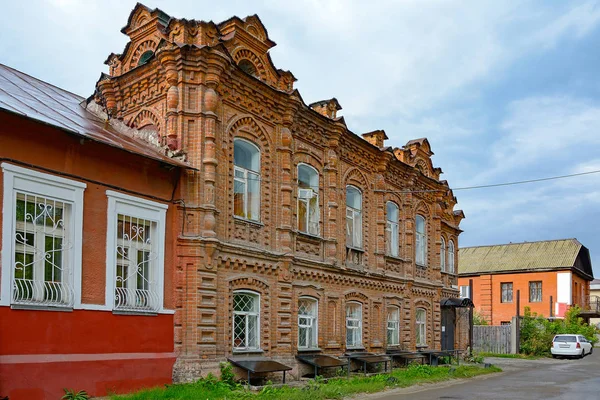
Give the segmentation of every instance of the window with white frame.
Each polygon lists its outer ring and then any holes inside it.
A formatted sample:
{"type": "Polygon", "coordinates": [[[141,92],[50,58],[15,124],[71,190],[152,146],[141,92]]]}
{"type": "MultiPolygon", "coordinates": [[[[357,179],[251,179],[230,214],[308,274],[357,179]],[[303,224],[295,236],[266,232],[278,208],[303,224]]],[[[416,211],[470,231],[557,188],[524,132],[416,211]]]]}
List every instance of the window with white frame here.
{"type": "Polygon", "coordinates": [[[470,298],[469,287],[468,285],[462,285],[459,287],[460,291],[460,298],[470,298]]]}
{"type": "Polygon", "coordinates": [[[362,194],[360,190],[354,186],[348,185],[346,188],[346,221],[347,231],[346,246],[353,248],[362,248],[362,194]]]}
{"type": "Polygon", "coordinates": [[[399,330],[400,322],[400,316],[399,307],[395,306],[390,306],[387,310],[387,345],[392,346],[399,345],[400,334],[399,330]]]}
{"type": "Polygon", "coordinates": [[[362,304],[358,302],[349,302],[346,306],[346,344],[347,348],[357,348],[362,347],[362,304]]]}
{"type": "Polygon", "coordinates": [[[0,296],[0,304],[7,305],[12,304],[26,306],[61,307],[71,308],[81,304],[81,268],[83,200],[84,183],[47,174],[2,162],[4,191],[3,195],[2,262],[8,268],[2,268],[0,296]]]}
{"type": "Polygon", "coordinates": [[[508,283],[501,283],[501,302],[504,303],[509,303],[513,301],[513,286],[512,282],[508,283]]]}
{"type": "Polygon", "coordinates": [[[399,236],[399,222],[398,224],[399,211],[398,207],[394,202],[388,201],[386,204],[386,254],[393,256],[398,256],[399,252],[399,246],[398,242],[399,236]]]}
{"type": "Polygon", "coordinates": [[[167,205],[113,191],[107,191],[108,205],[107,248],[107,296],[112,293],[113,299],[107,299],[107,304],[112,305],[115,311],[132,312],[159,312],[163,307],[164,267],[165,222],[167,205]]]}
{"type": "Polygon", "coordinates": [[[234,141],[234,215],[249,220],[256,221],[260,221],[260,182],[261,178],[260,171],[260,150],[256,145],[244,139],[236,138],[234,141]]]}
{"type": "Polygon", "coordinates": [[[318,348],[318,303],[316,299],[308,297],[300,297],[298,304],[298,349],[313,349],[318,348]]]}
{"type": "Polygon", "coordinates": [[[320,221],[318,192],[319,184],[319,175],[316,169],[306,164],[299,164],[297,169],[298,173],[298,209],[297,213],[298,221],[298,231],[314,235],[319,235],[319,219],[320,221]]]}
{"type": "Polygon", "coordinates": [[[440,259],[440,267],[442,272],[445,272],[446,270],[446,243],[444,238],[442,236],[441,240],[440,259]]]}
{"type": "Polygon", "coordinates": [[[248,291],[236,291],[233,295],[233,350],[255,350],[259,349],[260,315],[260,296],[256,293],[248,291]]]}
{"type": "Polygon", "coordinates": [[[417,215],[416,218],[416,264],[422,266],[426,266],[427,243],[426,236],[425,219],[422,215],[417,215]]]}
{"type": "Polygon", "coordinates": [[[427,346],[426,329],[426,310],[422,308],[417,308],[416,311],[415,321],[416,323],[416,346],[427,346]]]}
{"type": "Polygon", "coordinates": [[[454,243],[451,239],[448,245],[448,272],[453,274],[454,272],[455,274],[455,247],[454,243]]]}

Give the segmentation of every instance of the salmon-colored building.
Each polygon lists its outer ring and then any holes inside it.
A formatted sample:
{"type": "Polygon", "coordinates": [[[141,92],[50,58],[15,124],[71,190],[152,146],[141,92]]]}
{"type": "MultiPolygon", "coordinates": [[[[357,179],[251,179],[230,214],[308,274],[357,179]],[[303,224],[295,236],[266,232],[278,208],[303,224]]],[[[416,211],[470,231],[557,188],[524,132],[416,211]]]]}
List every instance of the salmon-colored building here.
{"type": "Polygon", "coordinates": [[[586,310],[589,300],[590,281],[594,278],[588,249],[575,239],[566,239],[461,248],[459,254],[459,285],[461,297],[470,297],[473,301],[476,311],[493,326],[511,322],[512,317],[517,315],[517,291],[520,291],[520,313],[522,316],[525,307],[530,307],[531,311],[546,317],[563,317],[566,310],[572,305],[578,305],[586,310]],[[473,294],[469,293],[469,280],[473,280],[473,294]]]}
{"type": "Polygon", "coordinates": [[[95,396],[172,382],[172,368],[175,361],[173,330],[173,259],[174,249],[173,196],[177,194],[178,178],[185,164],[134,138],[133,131],[110,123],[82,107],[83,98],[4,66],[0,65],[0,223],[1,262],[0,301],[0,397],[7,396],[12,400],[59,399],[64,393],[61,388],[84,389],[95,396]]]}

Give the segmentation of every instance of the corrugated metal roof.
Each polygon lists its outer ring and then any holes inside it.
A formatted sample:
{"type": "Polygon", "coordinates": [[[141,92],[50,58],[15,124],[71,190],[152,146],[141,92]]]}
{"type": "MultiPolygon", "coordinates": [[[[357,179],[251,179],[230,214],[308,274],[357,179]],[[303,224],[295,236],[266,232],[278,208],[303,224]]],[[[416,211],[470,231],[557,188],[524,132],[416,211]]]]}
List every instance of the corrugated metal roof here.
{"type": "Polygon", "coordinates": [[[459,248],[459,274],[487,273],[542,269],[560,269],[573,267],[578,254],[583,245],[575,239],[564,239],[535,242],[529,242],[498,245],[459,248]]]}
{"type": "Polygon", "coordinates": [[[0,63],[0,109],[59,128],[82,137],[149,158],[157,160],[171,165],[190,168],[187,164],[160,153],[159,149],[120,132],[101,118],[86,110],[82,104],[84,98],[59,88],[4,65],[0,63]]]}

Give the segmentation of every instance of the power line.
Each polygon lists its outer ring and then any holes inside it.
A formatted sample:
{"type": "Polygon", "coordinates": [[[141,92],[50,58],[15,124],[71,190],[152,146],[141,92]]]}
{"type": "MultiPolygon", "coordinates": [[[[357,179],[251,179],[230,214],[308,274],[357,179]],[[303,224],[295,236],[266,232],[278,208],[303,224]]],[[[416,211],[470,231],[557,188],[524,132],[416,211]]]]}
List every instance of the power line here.
{"type": "Polygon", "coordinates": [[[462,190],[467,190],[485,188],[505,186],[524,184],[544,181],[561,179],[575,177],[585,175],[600,173],[600,170],[591,171],[573,174],[557,176],[542,178],[520,181],[509,182],[494,184],[485,185],[469,186],[471,187],[454,188],[451,190],[455,191],[462,190]]]}

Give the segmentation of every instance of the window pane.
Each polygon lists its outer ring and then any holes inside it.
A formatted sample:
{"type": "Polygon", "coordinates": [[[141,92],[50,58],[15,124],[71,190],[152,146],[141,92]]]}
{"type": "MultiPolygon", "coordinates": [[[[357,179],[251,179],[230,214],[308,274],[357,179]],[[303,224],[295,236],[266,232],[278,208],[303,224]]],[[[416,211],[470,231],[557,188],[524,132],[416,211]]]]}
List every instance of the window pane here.
{"type": "Polygon", "coordinates": [[[362,195],[360,191],[355,187],[351,186],[347,186],[346,193],[346,200],[347,206],[351,207],[357,210],[361,210],[362,208],[362,195]]]}
{"type": "Polygon", "coordinates": [[[309,215],[308,219],[309,229],[309,233],[315,235],[319,235],[319,222],[320,218],[319,211],[318,197],[315,193],[309,202],[309,215]]]}
{"type": "Polygon", "coordinates": [[[248,214],[247,218],[256,221],[260,220],[260,183],[259,176],[254,174],[248,174],[248,210],[248,214]]]}
{"type": "Polygon", "coordinates": [[[387,220],[396,223],[398,222],[398,207],[395,203],[391,202],[387,202],[386,207],[386,216],[387,220]]]}
{"type": "Polygon", "coordinates": [[[298,230],[302,232],[308,232],[308,225],[307,204],[305,200],[299,200],[298,203],[298,230]]]}
{"type": "Polygon", "coordinates": [[[245,181],[237,180],[237,178],[234,182],[234,215],[240,216],[246,219],[245,206],[245,199],[246,185],[245,181]]]}
{"type": "Polygon", "coordinates": [[[260,153],[257,147],[249,142],[244,140],[236,139],[234,142],[234,165],[253,171],[260,172],[260,153]]]}

